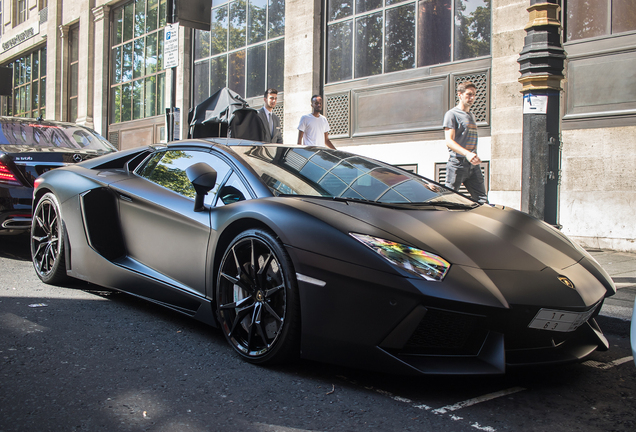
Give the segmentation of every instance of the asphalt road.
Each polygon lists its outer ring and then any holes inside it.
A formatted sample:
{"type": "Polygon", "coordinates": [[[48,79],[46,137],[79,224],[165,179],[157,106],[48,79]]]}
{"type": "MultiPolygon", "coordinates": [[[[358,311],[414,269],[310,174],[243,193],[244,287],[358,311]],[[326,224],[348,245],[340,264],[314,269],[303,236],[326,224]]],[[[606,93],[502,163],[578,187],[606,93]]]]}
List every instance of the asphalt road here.
{"type": "Polygon", "coordinates": [[[26,237],[0,237],[0,431],[286,431],[636,431],[636,368],[630,356],[627,322],[615,321],[602,323],[612,346],[608,352],[595,353],[583,363],[558,367],[515,370],[503,376],[473,377],[407,377],[379,374],[304,361],[288,367],[267,368],[248,365],[235,355],[219,331],[182,316],[124,294],[81,283],[68,287],[46,286],[39,281],[31,265],[26,237]]]}

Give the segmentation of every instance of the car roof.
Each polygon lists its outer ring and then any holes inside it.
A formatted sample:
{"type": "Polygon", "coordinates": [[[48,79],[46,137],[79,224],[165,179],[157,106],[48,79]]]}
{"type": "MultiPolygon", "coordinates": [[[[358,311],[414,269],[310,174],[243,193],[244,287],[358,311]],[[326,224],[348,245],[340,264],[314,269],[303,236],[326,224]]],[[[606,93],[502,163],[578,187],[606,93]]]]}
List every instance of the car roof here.
{"type": "Polygon", "coordinates": [[[5,116],[0,116],[0,123],[7,124],[24,124],[29,125],[36,124],[39,126],[50,126],[65,127],[82,128],[89,129],[84,126],[73,123],[68,122],[64,122],[52,120],[45,120],[41,118],[36,119],[34,118],[19,117],[5,116]]]}
{"type": "Polygon", "coordinates": [[[189,146],[205,148],[209,148],[215,145],[234,146],[247,146],[264,145],[265,143],[254,141],[235,138],[214,137],[212,138],[199,138],[180,141],[173,141],[167,144],[167,148],[176,147],[180,147],[185,145],[189,146]]]}

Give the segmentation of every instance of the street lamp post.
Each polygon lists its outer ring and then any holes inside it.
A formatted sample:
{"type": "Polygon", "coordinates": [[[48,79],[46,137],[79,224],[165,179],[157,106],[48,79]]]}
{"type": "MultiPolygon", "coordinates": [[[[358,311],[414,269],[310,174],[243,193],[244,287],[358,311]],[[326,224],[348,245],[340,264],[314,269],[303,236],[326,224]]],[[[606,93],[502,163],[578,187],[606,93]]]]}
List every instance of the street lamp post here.
{"type": "Polygon", "coordinates": [[[529,22],[525,27],[526,32],[525,43],[518,60],[521,74],[519,81],[523,86],[522,91],[524,98],[521,200],[521,210],[553,225],[558,225],[558,211],[560,172],[560,107],[561,81],[563,77],[563,67],[566,56],[561,41],[561,24],[559,20],[560,8],[556,0],[530,0],[529,15],[529,22]]]}

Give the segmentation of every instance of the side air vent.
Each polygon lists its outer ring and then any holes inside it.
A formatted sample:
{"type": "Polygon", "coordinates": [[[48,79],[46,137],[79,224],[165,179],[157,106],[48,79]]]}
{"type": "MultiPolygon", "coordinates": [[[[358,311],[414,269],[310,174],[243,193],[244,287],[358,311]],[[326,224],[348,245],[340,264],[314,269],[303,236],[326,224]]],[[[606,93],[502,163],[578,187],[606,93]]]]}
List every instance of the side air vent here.
{"type": "Polygon", "coordinates": [[[117,211],[117,204],[115,196],[106,188],[100,188],[91,190],[82,196],[81,200],[84,219],[88,241],[91,247],[108,260],[113,260],[125,255],[125,248],[121,233],[117,211]]]}

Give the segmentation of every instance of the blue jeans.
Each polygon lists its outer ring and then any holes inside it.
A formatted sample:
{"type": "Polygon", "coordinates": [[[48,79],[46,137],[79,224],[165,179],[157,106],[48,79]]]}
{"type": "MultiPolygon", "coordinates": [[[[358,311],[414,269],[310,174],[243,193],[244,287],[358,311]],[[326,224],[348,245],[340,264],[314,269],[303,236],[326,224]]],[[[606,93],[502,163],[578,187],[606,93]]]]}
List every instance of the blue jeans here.
{"type": "Polygon", "coordinates": [[[464,157],[450,156],[449,160],[446,167],[446,177],[445,186],[457,192],[463,183],[473,199],[483,204],[488,202],[487,194],[485,189],[484,178],[479,165],[473,165],[464,157]]]}

